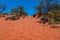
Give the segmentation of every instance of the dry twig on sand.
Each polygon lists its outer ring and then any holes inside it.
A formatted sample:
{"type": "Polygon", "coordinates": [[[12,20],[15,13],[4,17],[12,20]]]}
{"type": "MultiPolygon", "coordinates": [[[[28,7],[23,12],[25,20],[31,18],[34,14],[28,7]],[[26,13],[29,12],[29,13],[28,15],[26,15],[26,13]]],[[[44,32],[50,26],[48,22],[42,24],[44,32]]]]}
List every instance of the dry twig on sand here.
{"type": "Polygon", "coordinates": [[[60,27],[55,24],[51,24],[51,27],[49,28],[58,28],[60,27]]]}

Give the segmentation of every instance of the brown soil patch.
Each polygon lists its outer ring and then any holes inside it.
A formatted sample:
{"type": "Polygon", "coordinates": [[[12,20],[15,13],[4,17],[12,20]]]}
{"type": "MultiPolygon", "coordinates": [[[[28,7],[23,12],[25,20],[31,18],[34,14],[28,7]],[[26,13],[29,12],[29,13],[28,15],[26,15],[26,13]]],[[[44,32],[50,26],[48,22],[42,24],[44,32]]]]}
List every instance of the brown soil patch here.
{"type": "Polygon", "coordinates": [[[14,21],[5,21],[4,18],[0,18],[0,40],[60,40],[60,28],[55,28],[57,29],[50,28],[50,26],[46,24],[44,25],[40,23],[36,22],[38,20],[32,17],[26,17],[26,18],[14,21]]]}

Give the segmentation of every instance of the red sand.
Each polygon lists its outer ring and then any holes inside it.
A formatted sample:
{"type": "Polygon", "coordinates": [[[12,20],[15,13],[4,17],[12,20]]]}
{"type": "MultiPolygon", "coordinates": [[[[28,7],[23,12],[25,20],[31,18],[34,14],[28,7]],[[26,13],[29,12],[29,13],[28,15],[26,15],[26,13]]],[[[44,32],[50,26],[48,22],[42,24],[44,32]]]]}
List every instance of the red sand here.
{"type": "Polygon", "coordinates": [[[36,18],[30,17],[26,17],[26,18],[14,21],[5,21],[4,18],[0,18],[0,40],[60,40],[60,28],[54,28],[56,29],[50,28],[50,26],[46,24],[47,25],[44,25],[40,23],[38,23],[36,18]]]}

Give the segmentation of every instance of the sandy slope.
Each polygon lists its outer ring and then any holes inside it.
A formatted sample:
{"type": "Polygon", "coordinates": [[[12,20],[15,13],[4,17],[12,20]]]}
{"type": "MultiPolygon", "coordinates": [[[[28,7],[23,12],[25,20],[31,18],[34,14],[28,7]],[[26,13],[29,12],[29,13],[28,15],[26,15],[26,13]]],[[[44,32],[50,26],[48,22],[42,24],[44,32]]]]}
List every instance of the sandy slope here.
{"type": "Polygon", "coordinates": [[[60,28],[52,29],[54,28],[49,28],[49,25],[45,24],[47,25],[44,25],[40,23],[38,23],[36,18],[30,17],[26,17],[26,18],[15,21],[5,21],[4,18],[0,18],[0,40],[60,40],[60,28]]]}

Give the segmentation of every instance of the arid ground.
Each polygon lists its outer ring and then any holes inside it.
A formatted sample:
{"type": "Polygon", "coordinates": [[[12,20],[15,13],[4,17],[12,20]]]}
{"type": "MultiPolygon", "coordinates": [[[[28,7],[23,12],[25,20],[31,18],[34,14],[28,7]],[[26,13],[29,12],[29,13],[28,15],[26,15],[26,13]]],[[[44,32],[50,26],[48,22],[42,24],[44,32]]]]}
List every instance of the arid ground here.
{"type": "MultiPolygon", "coordinates": [[[[44,24],[37,22],[39,19],[32,17],[28,17],[24,18],[22,20],[22,18],[18,20],[14,21],[12,21],[6,20],[8,21],[4,20],[6,18],[0,18],[0,40],[60,40],[60,28],[50,28],[50,25],[46,24],[44,24]]],[[[60,26],[60,25],[59,24],[59,26],[60,26]]]]}

